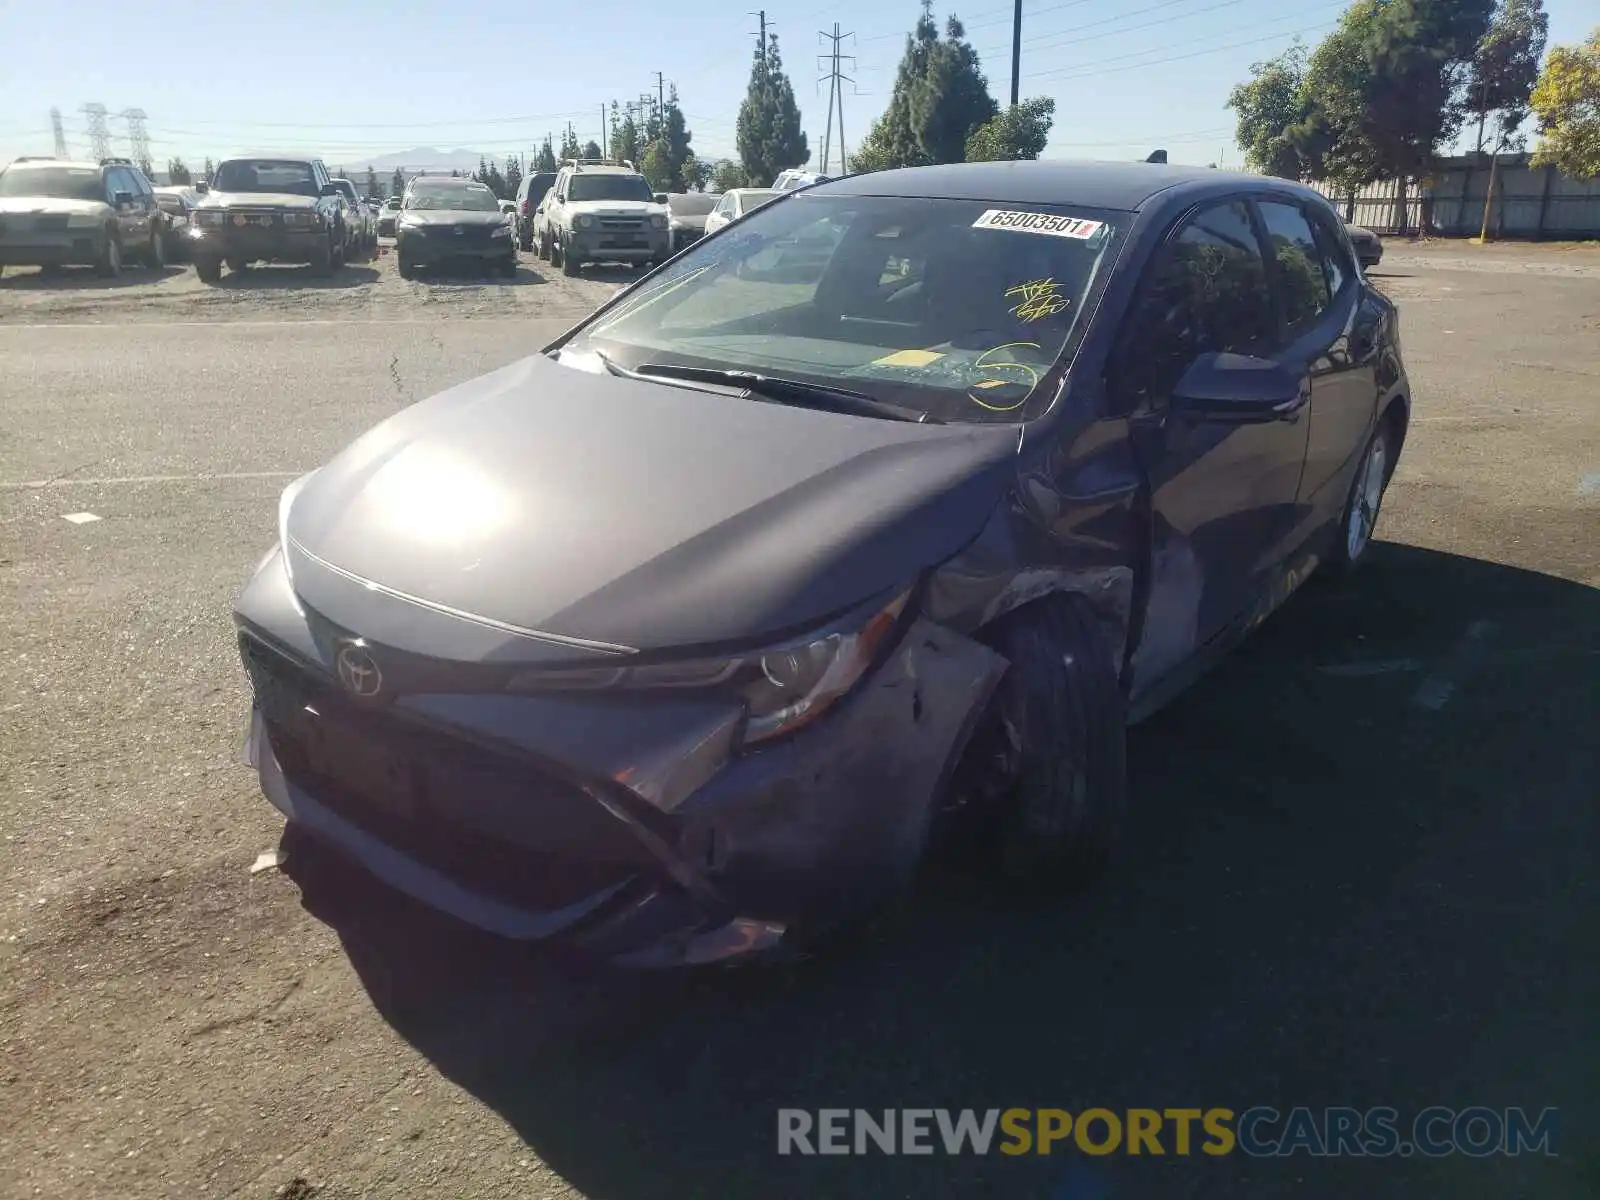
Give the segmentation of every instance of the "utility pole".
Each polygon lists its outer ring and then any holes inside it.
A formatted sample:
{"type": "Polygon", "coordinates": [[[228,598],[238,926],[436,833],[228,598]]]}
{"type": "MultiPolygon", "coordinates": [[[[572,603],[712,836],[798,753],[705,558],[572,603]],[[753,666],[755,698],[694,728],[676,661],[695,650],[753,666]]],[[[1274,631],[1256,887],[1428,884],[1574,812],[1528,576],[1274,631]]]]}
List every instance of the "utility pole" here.
{"type": "Polygon", "coordinates": [[[54,151],[57,158],[64,159],[68,157],[68,152],[65,137],[61,111],[56,107],[52,107],[50,111],[51,122],[54,141],[54,151]]]}
{"type": "Polygon", "coordinates": [[[1022,7],[1022,0],[1014,0],[1014,8],[1010,102],[1014,108],[1019,102],[1022,7]]]}
{"type": "Polygon", "coordinates": [[[825,57],[829,60],[829,70],[818,82],[826,80],[829,84],[828,114],[823,141],[821,169],[824,174],[829,170],[835,113],[838,119],[838,141],[841,167],[840,174],[848,174],[843,118],[843,82],[855,83],[852,78],[843,74],[840,65],[842,60],[849,59],[853,69],[854,57],[841,55],[840,48],[843,38],[854,37],[854,33],[841,33],[839,23],[834,23],[832,34],[820,30],[818,36],[831,44],[831,49],[825,57]]]}
{"type": "Polygon", "coordinates": [[[664,110],[664,77],[661,71],[656,72],[658,81],[658,88],[657,101],[659,109],[664,110]]]}
{"type": "Polygon", "coordinates": [[[105,105],[100,103],[87,103],[80,111],[86,115],[86,136],[89,140],[91,157],[98,161],[110,156],[111,136],[107,123],[108,111],[105,105]]]}
{"type": "Polygon", "coordinates": [[[749,15],[757,15],[759,22],[758,45],[760,58],[765,62],[768,23],[765,11],[760,11],[749,15]]]}

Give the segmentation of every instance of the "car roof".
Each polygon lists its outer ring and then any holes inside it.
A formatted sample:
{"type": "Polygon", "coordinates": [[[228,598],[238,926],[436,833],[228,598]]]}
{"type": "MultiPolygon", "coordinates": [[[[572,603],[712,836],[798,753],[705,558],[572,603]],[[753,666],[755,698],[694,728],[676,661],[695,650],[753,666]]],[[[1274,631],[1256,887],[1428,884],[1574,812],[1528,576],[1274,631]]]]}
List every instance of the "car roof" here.
{"type": "Polygon", "coordinates": [[[219,164],[229,162],[252,161],[262,161],[296,163],[308,165],[319,160],[316,156],[290,152],[291,153],[256,153],[231,155],[219,160],[219,164]]]}
{"type": "Polygon", "coordinates": [[[807,193],[835,195],[878,195],[1046,204],[1070,203],[1095,208],[1136,211],[1154,196],[1185,185],[1204,184],[1207,190],[1225,190],[1243,185],[1302,194],[1316,194],[1287,180],[1208,168],[1139,162],[1107,162],[1083,160],[1030,160],[955,164],[890,170],[854,175],[812,186],[807,193]]]}

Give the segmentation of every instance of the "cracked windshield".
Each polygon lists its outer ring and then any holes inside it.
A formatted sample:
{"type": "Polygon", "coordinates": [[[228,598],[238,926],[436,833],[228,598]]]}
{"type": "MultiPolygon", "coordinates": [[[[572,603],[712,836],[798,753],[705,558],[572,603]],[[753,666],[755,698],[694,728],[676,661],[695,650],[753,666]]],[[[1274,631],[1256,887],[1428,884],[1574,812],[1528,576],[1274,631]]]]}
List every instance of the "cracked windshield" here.
{"type": "Polygon", "coordinates": [[[288,0],[179,10],[10,4],[0,19],[0,781],[0,1195],[58,1200],[776,1200],[995,1197],[1011,1200],[1595,1200],[1600,1194],[1600,744],[1600,13],[1595,0],[827,0],[613,5],[288,0]]]}

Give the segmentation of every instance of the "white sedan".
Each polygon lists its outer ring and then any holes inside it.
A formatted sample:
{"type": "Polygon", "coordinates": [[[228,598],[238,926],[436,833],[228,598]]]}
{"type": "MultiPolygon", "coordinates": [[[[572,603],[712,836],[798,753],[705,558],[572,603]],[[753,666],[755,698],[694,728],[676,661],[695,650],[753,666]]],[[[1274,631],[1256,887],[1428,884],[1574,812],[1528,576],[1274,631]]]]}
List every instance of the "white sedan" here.
{"type": "Polygon", "coordinates": [[[728,190],[705,220],[705,235],[709,236],[724,226],[773,199],[780,193],[772,189],[739,188],[728,190]]]}

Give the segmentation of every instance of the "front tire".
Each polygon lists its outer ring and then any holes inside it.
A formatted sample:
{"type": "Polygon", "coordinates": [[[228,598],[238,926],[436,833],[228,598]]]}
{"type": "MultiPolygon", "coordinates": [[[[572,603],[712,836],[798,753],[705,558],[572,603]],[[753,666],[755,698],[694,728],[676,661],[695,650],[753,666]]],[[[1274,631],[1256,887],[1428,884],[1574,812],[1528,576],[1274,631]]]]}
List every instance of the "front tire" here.
{"type": "Polygon", "coordinates": [[[164,271],[166,266],[165,239],[163,232],[159,229],[153,229],[151,235],[150,242],[144,256],[144,265],[153,271],[160,272],[164,271]]]}
{"type": "Polygon", "coordinates": [[[1386,417],[1379,422],[1357,468],[1338,527],[1335,543],[1330,552],[1328,565],[1334,575],[1345,575],[1354,570],[1366,556],[1371,545],[1382,502],[1393,467],[1395,439],[1393,426],[1386,417]]]}
{"type": "Polygon", "coordinates": [[[399,276],[404,280],[413,280],[416,276],[416,269],[413,263],[402,255],[398,260],[397,267],[399,276]]]}
{"type": "Polygon", "coordinates": [[[560,266],[564,275],[568,277],[576,277],[579,273],[581,262],[574,257],[568,249],[562,247],[560,266]]]}
{"type": "Polygon", "coordinates": [[[198,257],[193,261],[198,279],[203,283],[209,285],[215,285],[220,282],[222,273],[222,264],[221,259],[198,257]]]}
{"type": "Polygon", "coordinates": [[[122,272],[122,255],[120,243],[114,235],[108,235],[94,268],[97,275],[103,278],[118,278],[122,272]]]}
{"type": "Polygon", "coordinates": [[[958,785],[974,797],[989,833],[995,864],[1006,881],[1030,886],[1075,887],[1091,881],[1104,868],[1119,833],[1126,802],[1125,708],[1116,666],[1092,608],[1081,596],[1059,594],[1031,604],[999,620],[986,640],[1011,663],[963,759],[958,785]]]}

